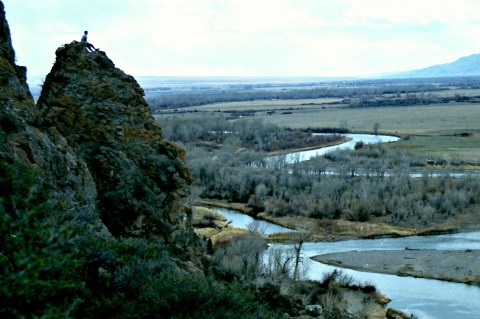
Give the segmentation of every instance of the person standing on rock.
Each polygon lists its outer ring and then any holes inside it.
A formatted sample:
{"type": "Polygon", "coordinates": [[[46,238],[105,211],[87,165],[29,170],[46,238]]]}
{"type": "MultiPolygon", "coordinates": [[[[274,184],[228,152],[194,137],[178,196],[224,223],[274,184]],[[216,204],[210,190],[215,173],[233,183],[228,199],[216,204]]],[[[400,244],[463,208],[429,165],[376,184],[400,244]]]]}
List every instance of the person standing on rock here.
{"type": "Polygon", "coordinates": [[[87,39],[88,35],[88,31],[84,31],[84,33],[81,39],[81,44],[82,42],[85,46],[90,52],[94,51],[98,51],[99,49],[94,47],[92,44],[88,43],[87,39]]]}

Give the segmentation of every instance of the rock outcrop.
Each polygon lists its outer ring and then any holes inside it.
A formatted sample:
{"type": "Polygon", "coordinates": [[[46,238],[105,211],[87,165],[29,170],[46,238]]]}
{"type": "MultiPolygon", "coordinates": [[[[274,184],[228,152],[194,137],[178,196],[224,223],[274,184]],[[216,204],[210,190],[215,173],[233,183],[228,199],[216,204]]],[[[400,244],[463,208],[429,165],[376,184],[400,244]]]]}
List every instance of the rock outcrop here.
{"type": "MultiPolygon", "coordinates": [[[[191,177],[183,162],[183,151],[163,138],[161,129],[151,115],[150,109],[144,98],[144,92],[135,79],[117,68],[104,52],[87,52],[82,44],[75,41],[58,49],[56,53],[56,61],[43,86],[42,93],[36,107],[26,81],[26,68],[15,65],[15,55],[3,4],[0,0],[0,153],[1,171],[17,165],[33,170],[40,175],[38,188],[44,190],[51,208],[71,214],[71,218],[87,218],[91,224],[105,232],[105,225],[111,234],[125,236],[151,236],[170,241],[181,226],[185,216],[180,199],[186,195],[191,177]]],[[[0,197],[10,196],[2,193],[0,197]]],[[[4,193],[9,191],[2,187],[4,193]]]]}
{"type": "MultiPolygon", "coordinates": [[[[0,173],[5,177],[5,170],[18,170],[20,166],[25,170],[34,171],[38,176],[36,184],[31,186],[42,190],[51,209],[58,209],[80,216],[96,216],[95,200],[96,196],[96,187],[84,161],[78,157],[62,135],[54,128],[45,129],[34,124],[37,113],[34,102],[26,82],[26,68],[15,65],[15,53],[12,46],[9,27],[5,15],[3,3],[0,2],[0,147],[0,173]]],[[[9,197],[12,190],[2,187],[0,198],[9,197]]],[[[100,227],[102,223],[93,223],[100,227]]]]}
{"type": "MultiPolygon", "coordinates": [[[[3,6],[0,0],[0,239],[2,243],[0,257],[0,318],[95,318],[157,318],[230,317],[243,311],[245,317],[274,316],[265,302],[256,302],[250,289],[234,288],[214,279],[210,260],[192,229],[188,207],[183,207],[181,198],[187,195],[191,177],[182,160],[183,151],[163,138],[161,130],[153,118],[143,96],[144,92],[133,78],[117,68],[104,52],[86,52],[82,44],[73,42],[58,49],[55,64],[44,82],[39,102],[35,105],[26,82],[26,69],[15,65],[15,57],[3,6]]],[[[272,299],[278,300],[278,292],[272,299]]]]}
{"type": "Polygon", "coordinates": [[[94,180],[98,193],[96,202],[103,222],[114,235],[129,236],[151,236],[170,241],[184,218],[180,199],[187,194],[187,190],[191,177],[182,160],[183,151],[163,138],[161,129],[151,115],[151,111],[144,98],[144,91],[133,78],[116,67],[103,51],[87,52],[83,44],[75,41],[56,50],[56,61],[43,86],[42,92],[37,104],[41,115],[41,126],[58,130],[79,157],[85,161],[94,180]]]}
{"type": "Polygon", "coordinates": [[[3,3],[0,1],[0,83],[1,87],[0,96],[0,100],[4,105],[10,101],[15,101],[16,106],[10,109],[13,115],[25,118],[33,111],[33,100],[26,81],[26,67],[15,65],[15,52],[12,45],[9,26],[7,21],[3,3]]]}

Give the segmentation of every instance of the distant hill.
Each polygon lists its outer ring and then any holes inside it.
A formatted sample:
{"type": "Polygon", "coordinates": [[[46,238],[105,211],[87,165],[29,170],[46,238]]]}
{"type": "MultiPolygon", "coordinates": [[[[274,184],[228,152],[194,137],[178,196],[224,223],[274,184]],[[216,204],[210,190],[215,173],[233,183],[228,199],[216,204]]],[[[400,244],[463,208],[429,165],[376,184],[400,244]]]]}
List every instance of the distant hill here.
{"type": "Polygon", "coordinates": [[[469,56],[463,57],[453,62],[431,66],[423,69],[414,70],[396,73],[386,74],[379,77],[384,78],[422,78],[445,77],[455,77],[476,76],[480,76],[480,54],[474,54],[469,56]]]}

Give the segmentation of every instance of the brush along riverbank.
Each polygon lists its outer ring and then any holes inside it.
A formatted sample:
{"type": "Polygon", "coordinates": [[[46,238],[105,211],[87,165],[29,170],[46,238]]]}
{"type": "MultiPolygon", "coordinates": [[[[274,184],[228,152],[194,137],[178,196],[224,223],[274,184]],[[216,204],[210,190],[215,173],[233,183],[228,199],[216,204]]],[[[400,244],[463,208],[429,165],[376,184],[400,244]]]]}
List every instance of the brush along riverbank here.
{"type": "MultiPolygon", "coordinates": [[[[391,225],[379,222],[356,222],[344,220],[319,219],[302,216],[285,216],[279,217],[273,216],[264,212],[256,213],[248,205],[240,203],[229,203],[221,201],[205,200],[199,200],[196,205],[211,207],[217,207],[237,211],[255,218],[285,227],[300,232],[305,235],[307,241],[335,241],[356,238],[368,239],[386,237],[400,237],[433,235],[449,233],[453,233],[464,229],[463,225],[456,225],[454,222],[441,224],[433,227],[423,228],[416,228],[391,225]]],[[[269,235],[267,239],[272,242],[290,242],[295,240],[296,236],[294,232],[278,233],[269,235]]]]}
{"type": "MultiPolygon", "coordinates": [[[[304,305],[310,305],[310,311],[306,311],[308,315],[301,318],[314,318],[323,313],[336,313],[343,318],[360,318],[385,319],[387,310],[387,305],[391,300],[384,296],[372,285],[354,281],[351,277],[343,275],[341,271],[335,271],[329,274],[325,274],[323,279],[318,281],[308,280],[293,280],[283,271],[276,273],[274,263],[283,257],[274,251],[267,252],[266,238],[262,237],[257,232],[233,227],[226,218],[214,210],[208,208],[195,206],[192,211],[192,224],[196,233],[210,245],[215,260],[228,266],[231,271],[239,271],[244,275],[254,269],[261,270],[263,275],[256,280],[274,280],[270,287],[277,287],[287,296],[299,301],[304,305]],[[277,257],[273,259],[268,257],[253,262],[252,257],[258,258],[260,253],[277,257]],[[262,265],[258,268],[260,260],[263,260],[262,265]],[[249,265],[246,269],[242,266],[249,265]],[[251,268],[252,264],[257,267],[251,268]]],[[[285,254],[286,259],[281,262],[282,267],[293,267],[293,264],[285,254]]],[[[286,250],[284,253],[289,254],[286,250]]]]}

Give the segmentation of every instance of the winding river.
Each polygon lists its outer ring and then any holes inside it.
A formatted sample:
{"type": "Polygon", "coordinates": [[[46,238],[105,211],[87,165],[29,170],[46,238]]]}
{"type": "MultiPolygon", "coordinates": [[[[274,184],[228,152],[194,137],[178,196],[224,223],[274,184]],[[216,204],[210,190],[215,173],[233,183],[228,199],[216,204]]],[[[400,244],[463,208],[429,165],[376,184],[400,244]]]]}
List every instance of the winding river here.
{"type": "MultiPolygon", "coordinates": [[[[385,135],[358,134],[357,134],[340,134],[346,137],[350,139],[350,140],[344,143],[327,147],[305,151],[296,152],[290,153],[286,155],[286,159],[287,163],[306,161],[314,157],[318,156],[322,156],[329,152],[336,150],[343,149],[354,149],[355,144],[360,141],[362,141],[366,144],[370,144],[390,142],[394,142],[399,140],[400,138],[395,136],[385,135]]],[[[316,133],[313,135],[327,135],[324,133],[316,133]]]]}
{"type": "MultiPolygon", "coordinates": [[[[426,279],[362,272],[346,269],[342,271],[360,281],[373,283],[382,293],[393,300],[388,306],[416,315],[420,318],[437,319],[463,318],[467,319],[480,318],[480,288],[463,284],[426,279]]],[[[403,250],[407,247],[421,249],[480,249],[480,232],[423,237],[396,238],[368,240],[353,240],[331,243],[309,243],[305,245],[304,254],[310,257],[325,253],[358,250],[379,250],[396,249],[403,250]]],[[[309,260],[310,266],[308,275],[309,279],[321,279],[325,272],[331,271],[336,268],[309,260]]]]}
{"type": "MultiPolygon", "coordinates": [[[[361,282],[368,282],[374,284],[383,294],[392,299],[388,306],[413,314],[422,319],[480,319],[480,288],[476,286],[426,279],[363,272],[346,269],[341,269],[344,273],[361,282]]],[[[308,257],[327,253],[357,250],[402,250],[407,247],[415,249],[436,249],[451,250],[480,249],[480,232],[472,232],[422,237],[389,238],[366,240],[361,239],[335,242],[305,243],[303,253],[308,257]]],[[[353,148],[356,142],[361,141],[367,144],[372,143],[397,141],[398,137],[390,136],[359,134],[345,134],[352,140],[343,144],[325,148],[288,154],[286,160],[290,163],[300,161],[305,161],[316,156],[321,156],[336,149],[353,148]]],[[[338,268],[307,259],[309,263],[308,279],[321,280],[324,274],[338,268]]],[[[216,209],[227,217],[235,227],[244,228],[252,221],[251,217],[230,210],[216,209]]],[[[262,221],[262,225],[268,229],[267,234],[286,231],[279,226],[262,221]]],[[[286,244],[273,244],[276,246],[290,248],[286,244]]]]}
{"type": "Polygon", "coordinates": [[[251,223],[257,223],[258,229],[262,230],[263,235],[267,236],[274,233],[287,232],[291,232],[295,230],[290,229],[274,224],[261,220],[257,220],[250,216],[232,210],[220,208],[212,207],[208,207],[214,210],[221,214],[229,220],[227,221],[231,221],[233,226],[239,228],[244,229],[248,229],[251,223]]]}
{"type": "MultiPolygon", "coordinates": [[[[418,318],[433,319],[480,319],[480,287],[435,280],[363,272],[346,269],[342,269],[343,273],[351,276],[358,281],[372,283],[385,295],[392,300],[388,306],[409,313],[415,314],[418,318]]],[[[464,250],[469,249],[480,249],[480,232],[443,235],[399,238],[388,238],[365,240],[360,239],[334,242],[305,243],[303,247],[303,252],[306,257],[312,257],[316,255],[335,252],[375,250],[403,250],[407,247],[414,249],[464,250]]],[[[309,259],[305,259],[309,262],[307,277],[314,280],[321,280],[324,274],[340,268],[319,263],[309,259]]],[[[246,228],[249,223],[253,221],[252,217],[230,210],[213,208],[227,217],[233,226],[240,228],[246,228]]],[[[262,225],[267,226],[269,231],[265,234],[290,230],[261,220],[262,225]]],[[[291,248],[291,246],[283,244],[273,244],[272,246],[291,248]]]]}

